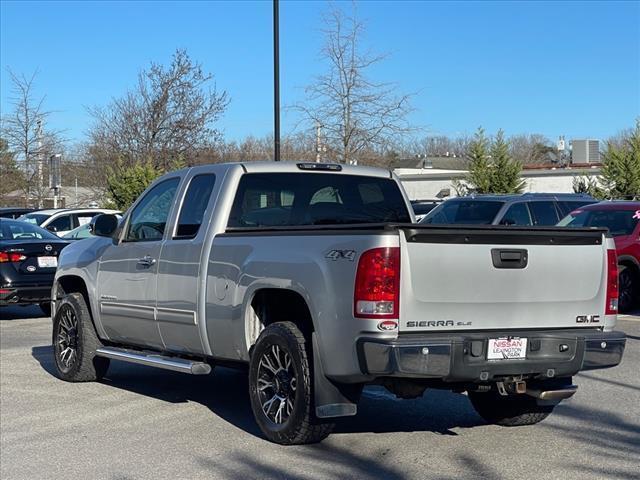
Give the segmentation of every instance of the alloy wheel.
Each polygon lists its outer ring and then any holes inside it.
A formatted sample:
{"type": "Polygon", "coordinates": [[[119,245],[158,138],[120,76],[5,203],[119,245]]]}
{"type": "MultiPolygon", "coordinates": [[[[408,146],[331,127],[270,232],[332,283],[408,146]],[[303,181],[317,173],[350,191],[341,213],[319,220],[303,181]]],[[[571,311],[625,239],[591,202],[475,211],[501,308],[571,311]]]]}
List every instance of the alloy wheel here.
{"type": "Polygon", "coordinates": [[[289,353],[278,345],[272,345],[263,354],[259,361],[257,387],[260,404],[266,417],[275,424],[285,424],[293,412],[296,397],[297,379],[292,359],[289,353]]]}
{"type": "Polygon", "coordinates": [[[58,333],[56,338],[57,346],[57,352],[58,362],[62,370],[66,372],[72,368],[77,358],[78,330],[78,322],[77,317],[73,309],[65,304],[60,311],[58,325],[58,333]]]}

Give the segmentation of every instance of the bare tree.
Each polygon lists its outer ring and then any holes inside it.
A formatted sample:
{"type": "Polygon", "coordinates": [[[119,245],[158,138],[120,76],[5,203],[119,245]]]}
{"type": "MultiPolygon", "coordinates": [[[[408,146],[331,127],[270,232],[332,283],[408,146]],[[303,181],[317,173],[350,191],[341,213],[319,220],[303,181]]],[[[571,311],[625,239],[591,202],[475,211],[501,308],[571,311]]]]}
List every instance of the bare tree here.
{"type": "Polygon", "coordinates": [[[61,132],[46,129],[47,118],[53,113],[44,109],[45,96],[35,98],[34,89],[37,72],[28,77],[24,75],[18,75],[8,69],[13,86],[13,94],[10,100],[12,111],[8,114],[2,117],[1,136],[6,140],[9,150],[24,173],[23,180],[20,186],[28,200],[33,198],[36,205],[42,208],[44,199],[49,192],[47,177],[47,160],[50,154],[55,153],[61,146],[61,132]]]}
{"type": "Polygon", "coordinates": [[[551,145],[551,141],[543,135],[539,134],[520,134],[509,137],[510,153],[513,158],[519,161],[523,164],[541,164],[548,163],[557,159],[557,150],[551,145]]]}
{"type": "Polygon", "coordinates": [[[368,69],[382,61],[386,56],[362,52],[361,39],[364,32],[364,24],[353,16],[346,16],[341,10],[334,10],[325,17],[325,44],[321,51],[321,58],[328,64],[326,73],[319,76],[305,90],[307,100],[292,107],[303,114],[303,120],[312,128],[319,124],[328,147],[333,150],[339,160],[345,163],[356,163],[364,150],[385,144],[392,137],[397,138],[413,130],[406,119],[412,110],[410,103],[411,95],[397,95],[397,85],[390,83],[377,83],[367,78],[368,69]]]}
{"type": "Polygon", "coordinates": [[[213,126],[227,108],[230,99],[225,91],[218,92],[211,74],[205,73],[200,64],[192,61],[185,50],[176,50],[169,67],[152,63],[149,69],[139,73],[137,86],[121,98],[117,98],[104,108],[96,107],[89,110],[95,121],[90,131],[90,140],[96,156],[111,164],[118,158],[127,165],[140,160],[151,161],[157,168],[168,169],[175,161],[190,161],[197,156],[199,151],[214,144],[221,138],[221,133],[213,126]]]}

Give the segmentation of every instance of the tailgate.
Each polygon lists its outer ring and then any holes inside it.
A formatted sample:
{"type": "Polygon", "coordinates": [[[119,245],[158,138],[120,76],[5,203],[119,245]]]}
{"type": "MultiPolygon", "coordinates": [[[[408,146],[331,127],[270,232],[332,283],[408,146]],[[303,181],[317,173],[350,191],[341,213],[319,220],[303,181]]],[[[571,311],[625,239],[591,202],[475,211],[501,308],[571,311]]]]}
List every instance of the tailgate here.
{"type": "Polygon", "coordinates": [[[509,227],[456,228],[442,227],[407,228],[400,229],[401,263],[400,330],[405,333],[423,331],[588,327],[603,326],[606,289],[606,256],[605,231],[597,229],[524,229],[509,227]],[[577,316],[588,316],[586,320],[577,316]]]}

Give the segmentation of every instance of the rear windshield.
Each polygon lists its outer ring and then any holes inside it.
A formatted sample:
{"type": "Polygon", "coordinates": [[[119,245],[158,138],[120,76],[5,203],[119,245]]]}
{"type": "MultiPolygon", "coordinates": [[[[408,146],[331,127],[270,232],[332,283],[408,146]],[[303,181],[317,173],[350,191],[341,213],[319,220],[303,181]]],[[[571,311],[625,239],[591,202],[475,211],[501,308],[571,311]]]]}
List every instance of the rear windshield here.
{"type": "Polygon", "coordinates": [[[504,203],[503,201],[458,200],[445,202],[434,209],[429,213],[421,223],[438,224],[491,224],[504,203]]]}
{"type": "Polygon", "coordinates": [[[576,227],[603,227],[608,228],[611,235],[615,236],[632,234],[640,218],[640,208],[638,211],[632,210],[577,210],[569,214],[558,223],[559,226],[576,227]]]}
{"type": "Polygon", "coordinates": [[[42,239],[59,240],[59,237],[37,226],[21,221],[2,219],[0,219],[0,240],[24,240],[26,241],[35,239],[42,240],[42,239]]]}
{"type": "Polygon", "coordinates": [[[390,179],[353,175],[314,173],[255,173],[244,175],[241,179],[228,223],[228,227],[254,227],[349,224],[390,222],[395,223],[402,223],[411,221],[404,199],[396,182],[390,179]]]}

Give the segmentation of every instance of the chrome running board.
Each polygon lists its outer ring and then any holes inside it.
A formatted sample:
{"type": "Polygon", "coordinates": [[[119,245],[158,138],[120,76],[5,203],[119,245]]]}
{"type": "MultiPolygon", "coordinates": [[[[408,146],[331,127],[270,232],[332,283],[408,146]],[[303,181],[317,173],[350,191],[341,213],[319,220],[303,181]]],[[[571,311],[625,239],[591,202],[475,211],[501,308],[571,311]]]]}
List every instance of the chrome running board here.
{"type": "Polygon", "coordinates": [[[136,351],[112,347],[101,347],[96,350],[96,355],[107,358],[169,370],[196,375],[205,375],[211,373],[211,366],[207,363],[189,360],[177,357],[167,356],[151,352],[136,351]]]}

